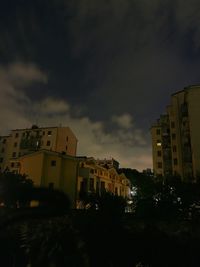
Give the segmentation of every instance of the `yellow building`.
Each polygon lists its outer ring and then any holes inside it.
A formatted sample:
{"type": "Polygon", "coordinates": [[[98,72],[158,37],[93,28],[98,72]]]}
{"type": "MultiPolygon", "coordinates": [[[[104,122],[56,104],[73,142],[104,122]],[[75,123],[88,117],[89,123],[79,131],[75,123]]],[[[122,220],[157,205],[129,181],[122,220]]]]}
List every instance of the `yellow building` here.
{"type": "Polygon", "coordinates": [[[69,196],[72,208],[81,208],[81,202],[79,198],[79,194],[82,189],[87,193],[93,193],[95,192],[100,194],[106,191],[122,197],[127,198],[130,196],[130,182],[122,172],[122,174],[118,174],[115,168],[105,168],[97,164],[93,158],[74,157],[60,153],[47,150],[41,150],[24,155],[17,159],[16,159],[15,163],[17,163],[16,172],[27,175],[33,182],[34,186],[58,189],[64,192],[69,196]]]}
{"type": "Polygon", "coordinates": [[[66,153],[68,155],[75,156],[77,148],[77,139],[76,137],[69,127],[42,127],[40,128],[34,125],[29,129],[18,129],[12,130],[9,136],[1,137],[0,142],[0,167],[3,172],[6,168],[12,171],[17,168],[17,163],[16,159],[23,155],[29,154],[29,153],[43,149],[62,153],[66,153]]]}
{"type": "Polygon", "coordinates": [[[160,119],[151,127],[153,154],[153,166],[155,175],[168,175],[166,174],[180,175],[184,181],[196,181],[200,176],[200,126],[199,122],[200,110],[200,85],[196,85],[192,86],[189,86],[171,96],[171,102],[167,109],[167,115],[161,115],[160,119]]]}
{"type": "MultiPolygon", "coordinates": [[[[100,161],[93,158],[83,158],[80,162],[79,166],[79,170],[77,186],[78,197],[80,192],[91,193],[97,193],[101,196],[101,193],[106,191],[119,196],[126,198],[130,197],[130,189],[131,185],[130,182],[124,174],[118,174],[117,170],[113,167],[109,168],[110,167],[104,167],[97,162],[100,161]]],[[[78,209],[82,207],[81,199],[78,198],[77,205],[78,209]]]]}
{"type": "Polygon", "coordinates": [[[18,168],[16,168],[20,174],[25,174],[34,182],[34,186],[44,187],[49,188],[61,190],[67,194],[70,200],[72,209],[76,207],[77,185],[78,170],[79,162],[78,158],[60,153],[55,152],[46,150],[41,150],[36,152],[35,152],[22,156],[17,160],[18,164],[18,168]]]}

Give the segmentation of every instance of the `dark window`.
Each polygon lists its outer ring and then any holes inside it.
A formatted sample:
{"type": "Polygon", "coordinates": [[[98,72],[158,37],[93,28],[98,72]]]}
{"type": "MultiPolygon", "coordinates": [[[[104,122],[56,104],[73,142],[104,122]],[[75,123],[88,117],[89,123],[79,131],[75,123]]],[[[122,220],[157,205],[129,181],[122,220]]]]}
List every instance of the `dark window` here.
{"type": "Polygon", "coordinates": [[[94,179],[92,178],[90,178],[89,189],[91,191],[95,190],[94,189],[94,179]]]}
{"type": "Polygon", "coordinates": [[[21,156],[21,152],[19,152],[18,155],[19,158],[21,156]]]}
{"type": "Polygon", "coordinates": [[[178,165],[178,159],[176,158],[174,158],[174,165],[178,165]]]}
{"type": "Polygon", "coordinates": [[[12,155],[12,157],[16,157],[16,152],[13,152],[12,155]]]}
{"type": "Polygon", "coordinates": [[[160,129],[157,129],[156,132],[157,135],[160,135],[161,133],[160,129]]]}
{"type": "Polygon", "coordinates": [[[23,132],[22,136],[24,137],[25,136],[25,132],[23,132]]]}
{"type": "Polygon", "coordinates": [[[160,157],[161,157],[161,153],[162,155],[161,151],[157,151],[157,156],[160,157]]]}
{"type": "Polygon", "coordinates": [[[52,160],[51,162],[51,166],[56,166],[56,160],[52,160]]]}
{"type": "Polygon", "coordinates": [[[92,173],[94,173],[94,169],[90,169],[90,173],[94,174],[92,173]]]}
{"type": "Polygon", "coordinates": [[[49,189],[54,189],[54,183],[50,182],[52,183],[49,183],[49,189]]]}
{"type": "Polygon", "coordinates": [[[99,193],[99,182],[97,180],[96,185],[96,192],[99,193]]]}
{"type": "Polygon", "coordinates": [[[177,150],[176,146],[174,144],[173,148],[173,152],[176,152],[177,150]]]}
{"type": "Polygon", "coordinates": [[[46,146],[50,146],[51,142],[49,141],[47,141],[46,146]]]}
{"type": "Polygon", "coordinates": [[[3,158],[0,158],[0,163],[4,162],[3,161],[3,158]]]}
{"type": "Polygon", "coordinates": [[[175,122],[172,121],[171,124],[171,128],[175,128],[175,122]]]}
{"type": "Polygon", "coordinates": [[[172,140],[175,140],[176,138],[176,134],[174,132],[172,135],[172,140]]]}
{"type": "Polygon", "coordinates": [[[66,140],[68,143],[68,137],[67,135],[66,140]]]}
{"type": "Polygon", "coordinates": [[[11,164],[12,169],[13,168],[15,164],[14,163],[13,161],[11,164]]]}
{"type": "Polygon", "coordinates": [[[87,192],[87,178],[83,178],[83,182],[82,180],[80,186],[80,191],[87,192]]]}
{"type": "Polygon", "coordinates": [[[16,133],[15,136],[15,138],[19,137],[19,133],[16,133]]]}
{"type": "Polygon", "coordinates": [[[6,143],[6,139],[4,139],[3,142],[4,145],[6,143]]]}
{"type": "Polygon", "coordinates": [[[15,142],[14,145],[14,147],[17,147],[17,142],[15,142]]]}
{"type": "Polygon", "coordinates": [[[119,188],[115,187],[115,195],[118,195],[118,189],[119,188]]]}
{"type": "Polygon", "coordinates": [[[4,147],[3,149],[2,147],[1,153],[4,153],[5,151],[4,147]]]}
{"type": "Polygon", "coordinates": [[[68,146],[66,146],[66,150],[68,150],[68,146]]]}
{"type": "Polygon", "coordinates": [[[105,182],[101,181],[101,190],[105,190],[105,182]]]}
{"type": "Polygon", "coordinates": [[[51,136],[52,132],[53,131],[48,131],[48,136],[51,136]]]}
{"type": "Polygon", "coordinates": [[[162,162],[158,162],[157,164],[158,168],[160,168],[161,170],[162,166],[162,162]]]}
{"type": "Polygon", "coordinates": [[[43,131],[43,135],[45,135],[45,131],[43,131]]]}

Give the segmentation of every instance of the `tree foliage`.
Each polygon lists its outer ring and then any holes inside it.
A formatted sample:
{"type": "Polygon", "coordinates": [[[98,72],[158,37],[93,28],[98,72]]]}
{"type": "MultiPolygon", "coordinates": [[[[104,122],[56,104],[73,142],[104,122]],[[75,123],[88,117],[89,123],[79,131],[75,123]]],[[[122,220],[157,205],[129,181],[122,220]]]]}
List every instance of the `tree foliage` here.
{"type": "Polygon", "coordinates": [[[33,187],[33,183],[31,179],[28,179],[26,175],[16,174],[12,172],[3,172],[5,173],[0,173],[0,200],[5,206],[10,207],[15,207],[18,205],[22,206],[27,205],[30,199],[30,194],[33,187]]]}

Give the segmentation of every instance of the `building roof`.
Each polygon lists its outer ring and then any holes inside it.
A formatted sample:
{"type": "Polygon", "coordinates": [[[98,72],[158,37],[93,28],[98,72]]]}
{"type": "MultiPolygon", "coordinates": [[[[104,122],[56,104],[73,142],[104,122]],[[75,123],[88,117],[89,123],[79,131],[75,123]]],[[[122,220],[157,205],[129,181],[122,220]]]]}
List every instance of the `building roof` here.
{"type": "Polygon", "coordinates": [[[55,155],[57,156],[70,159],[79,160],[79,158],[75,156],[71,156],[63,153],[53,151],[44,149],[42,149],[37,151],[36,151],[23,155],[16,159],[16,160],[25,158],[35,156],[33,155],[42,154],[40,153],[45,154],[55,155]]]}

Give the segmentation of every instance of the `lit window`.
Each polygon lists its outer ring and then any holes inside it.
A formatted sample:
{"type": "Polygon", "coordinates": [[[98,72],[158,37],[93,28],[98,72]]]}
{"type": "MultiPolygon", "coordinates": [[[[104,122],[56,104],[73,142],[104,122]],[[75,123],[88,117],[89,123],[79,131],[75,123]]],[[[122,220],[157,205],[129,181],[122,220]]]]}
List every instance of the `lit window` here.
{"type": "Polygon", "coordinates": [[[157,140],[157,146],[162,146],[162,144],[160,140],[157,140]]]}

